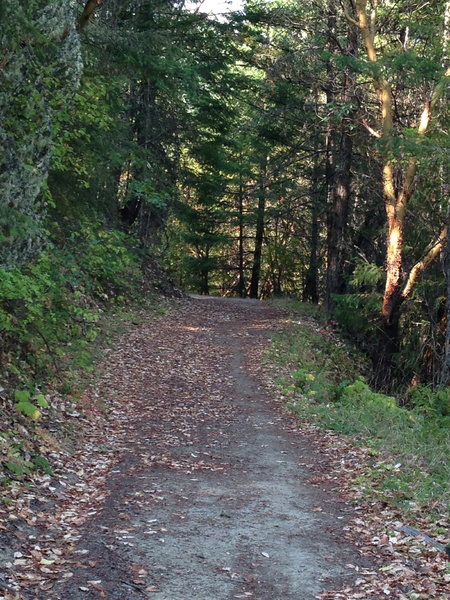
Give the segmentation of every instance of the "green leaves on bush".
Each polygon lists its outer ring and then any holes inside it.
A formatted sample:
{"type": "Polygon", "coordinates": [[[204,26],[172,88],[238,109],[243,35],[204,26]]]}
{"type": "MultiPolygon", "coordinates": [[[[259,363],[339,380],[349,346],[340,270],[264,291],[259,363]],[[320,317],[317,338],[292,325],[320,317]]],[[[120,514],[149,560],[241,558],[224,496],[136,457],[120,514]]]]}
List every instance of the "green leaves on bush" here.
{"type": "Polygon", "coordinates": [[[39,420],[42,416],[41,412],[35,405],[30,402],[20,402],[15,406],[18,411],[34,420],[39,420]]]}
{"type": "Polygon", "coordinates": [[[21,403],[28,402],[30,398],[30,392],[29,392],[25,390],[16,390],[14,393],[14,398],[17,403],[21,403]]]}
{"type": "Polygon", "coordinates": [[[329,380],[324,373],[315,371],[314,369],[298,369],[291,374],[294,384],[294,389],[298,390],[307,397],[311,399],[317,398],[319,402],[331,401],[349,404],[370,405],[391,410],[398,409],[397,400],[393,397],[375,392],[368,386],[363,377],[359,377],[356,381],[345,380],[336,385],[329,380]]]}
{"type": "Polygon", "coordinates": [[[43,394],[38,394],[35,399],[36,403],[39,406],[43,408],[47,408],[51,405],[49,403],[43,394]]]}
{"type": "Polygon", "coordinates": [[[53,469],[49,461],[44,457],[40,455],[37,455],[33,457],[32,462],[36,470],[41,471],[46,474],[48,475],[52,475],[53,473],[53,469]]]}
{"type": "Polygon", "coordinates": [[[21,413],[36,421],[42,417],[42,413],[32,401],[33,399],[36,404],[42,408],[49,408],[49,403],[43,394],[39,394],[32,398],[31,393],[27,390],[16,390],[14,393],[14,398],[16,402],[16,409],[21,413]]]}
{"type": "Polygon", "coordinates": [[[53,474],[53,469],[51,463],[45,457],[38,454],[32,454],[31,460],[25,460],[21,455],[14,456],[2,463],[4,467],[9,473],[11,478],[21,479],[31,474],[36,471],[51,475],[53,474]]]}
{"type": "Polygon", "coordinates": [[[367,405],[371,404],[380,408],[385,408],[390,410],[394,410],[398,408],[396,398],[372,391],[362,377],[356,381],[340,388],[340,389],[336,399],[342,402],[353,403],[355,402],[367,405]]]}
{"type": "Polygon", "coordinates": [[[82,277],[84,288],[89,294],[104,299],[116,298],[124,294],[131,292],[138,275],[138,262],[136,256],[126,243],[127,237],[123,232],[117,231],[91,228],[86,226],[82,228],[81,233],[74,234],[73,240],[76,244],[76,256],[75,273],[82,277]]]}
{"type": "Polygon", "coordinates": [[[411,387],[408,391],[405,402],[408,407],[416,412],[427,416],[440,418],[445,417],[450,418],[450,388],[447,386],[442,386],[434,387],[426,385],[417,385],[411,387]]]}
{"type": "Polygon", "coordinates": [[[30,474],[31,470],[29,465],[23,461],[10,460],[5,463],[4,464],[8,471],[13,475],[21,477],[25,475],[30,474]]]}
{"type": "MultiPolygon", "coordinates": [[[[43,380],[52,372],[60,367],[66,353],[94,340],[99,329],[96,325],[100,312],[99,301],[123,302],[132,295],[139,279],[138,260],[134,252],[127,246],[126,237],[122,232],[105,230],[98,225],[81,225],[60,248],[50,247],[33,263],[20,268],[0,269],[0,354],[6,358],[7,372],[1,375],[20,375],[22,380],[30,375],[35,380],[43,380]]],[[[16,402],[28,402],[31,396],[25,391],[18,391],[15,398],[16,402]]],[[[36,398],[36,404],[42,408],[47,408],[45,397],[36,398]]],[[[24,411],[30,411],[29,407],[22,407],[24,411]]]]}
{"type": "Polygon", "coordinates": [[[395,502],[407,503],[411,500],[418,503],[434,501],[445,503],[450,497],[448,482],[450,475],[448,452],[450,441],[450,388],[419,385],[410,387],[406,396],[399,399],[373,391],[359,373],[355,372],[356,360],[346,361],[345,347],[334,337],[334,348],[329,348],[328,331],[311,323],[309,319],[305,319],[301,325],[278,334],[275,339],[272,355],[273,360],[283,368],[288,367],[291,377],[281,381],[283,394],[288,400],[288,406],[303,420],[310,421],[326,429],[353,436],[376,456],[382,456],[376,467],[365,474],[367,493],[385,496],[395,502]],[[328,364],[331,357],[333,368],[328,364]]]}

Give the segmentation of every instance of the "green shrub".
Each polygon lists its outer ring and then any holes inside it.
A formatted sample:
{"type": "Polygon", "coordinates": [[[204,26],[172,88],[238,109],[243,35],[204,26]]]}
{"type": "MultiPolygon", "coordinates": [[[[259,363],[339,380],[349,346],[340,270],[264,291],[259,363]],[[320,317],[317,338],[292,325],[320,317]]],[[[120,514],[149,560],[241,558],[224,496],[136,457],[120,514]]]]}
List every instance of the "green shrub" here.
{"type": "Polygon", "coordinates": [[[32,463],[35,469],[35,470],[40,471],[48,475],[53,475],[53,469],[48,459],[40,455],[34,455],[32,458],[32,463]]]}
{"type": "Polygon", "coordinates": [[[32,397],[31,393],[27,390],[16,390],[14,393],[14,398],[16,402],[16,410],[36,421],[42,417],[42,412],[37,408],[36,404],[42,408],[49,408],[49,403],[43,394],[37,394],[36,396],[32,397]],[[32,399],[35,403],[33,405],[32,399]]]}
{"type": "Polygon", "coordinates": [[[352,436],[357,444],[361,444],[381,459],[373,466],[368,466],[361,476],[362,484],[368,495],[374,495],[397,504],[411,502],[444,504],[450,501],[450,465],[448,458],[450,451],[450,389],[417,385],[409,390],[405,399],[399,399],[373,391],[360,373],[365,363],[322,324],[314,323],[309,316],[302,321],[293,323],[274,337],[269,359],[276,369],[285,373],[285,377],[279,377],[278,382],[290,408],[303,420],[315,423],[325,429],[352,436]]]}
{"type": "Polygon", "coordinates": [[[32,467],[31,463],[23,461],[17,460],[11,460],[4,463],[6,468],[10,473],[10,474],[15,476],[22,477],[31,473],[32,467]]]}
{"type": "Polygon", "coordinates": [[[35,405],[30,402],[20,402],[16,405],[16,409],[21,413],[29,417],[34,420],[39,420],[42,416],[41,412],[35,405]]]}
{"type": "Polygon", "coordinates": [[[17,403],[26,402],[30,401],[29,400],[31,395],[29,391],[25,390],[16,390],[14,393],[14,398],[17,403]]]}
{"type": "Polygon", "coordinates": [[[406,405],[413,410],[418,413],[434,417],[450,417],[450,388],[445,386],[432,387],[432,386],[419,384],[410,388],[407,393],[405,401],[406,405]]]}
{"type": "MultiPolygon", "coordinates": [[[[40,381],[46,378],[50,372],[60,368],[65,354],[79,350],[86,353],[86,345],[95,339],[98,329],[96,325],[100,312],[99,301],[124,301],[133,294],[139,280],[139,264],[136,254],[127,246],[125,234],[92,226],[82,226],[60,247],[49,245],[36,261],[20,268],[0,269],[0,354],[4,377],[12,376],[17,380],[26,381],[30,379],[40,381]]],[[[25,403],[20,410],[31,415],[31,409],[26,404],[30,397],[20,398],[25,403]]],[[[39,405],[42,400],[36,399],[39,405]]]]}
{"type": "Polygon", "coordinates": [[[395,411],[398,407],[397,400],[393,397],[372,391],[362,377],[356,381],[341,388],[340,396],[338,399],[342,402],[350,404],[361,404],[366,406],[371,405],[384,409],[395,411]]]}
{"type": "Polygon", "coordinates": [[[94,229],[85,225],[80,232],[73,233],[72,240],[76,249],[77,260],[76,267],[83,276],[83,281],[89,293],[102,298],[116,297],[131,291],[137,280],[139,273],[137,257],[127,245],[127,237],[125,233],[115,230],[94,229]]]}
{"type": "Polygon", "coordinates": [[[47,408],[50,406],[49,403],[43,394],[38,394],[35,399],[37,405],[41,407],[42,408],[47,408]]]}

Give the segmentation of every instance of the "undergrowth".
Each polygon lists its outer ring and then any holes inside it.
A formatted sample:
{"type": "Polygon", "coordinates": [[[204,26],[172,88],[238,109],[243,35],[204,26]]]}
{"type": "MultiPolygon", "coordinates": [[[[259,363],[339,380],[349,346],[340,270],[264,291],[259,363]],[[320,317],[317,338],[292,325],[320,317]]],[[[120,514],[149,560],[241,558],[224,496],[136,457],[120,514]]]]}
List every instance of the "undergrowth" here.
{"type": "Polygon", "coordinates": [[[269,359],[283,375],[277,381],[290,408],[302,419],[326,429],[353,437],[355,443],[369,449],[373,459],[360,476],[358,484],[367,497],[379,498],[407,509],[427,505],[429,511],[434,506],[438,511],[443,505],[448,510],[450,499],[450,461],[450,391],[446,388],[435,389],[425,386],[416,386],[400,399],[375,392],[367,385],[364,375],[369,369],[364,359],[334,332],[333,324],[327,324],[319,309],[297,303],[289,305],[294,312],[287,328],[274,339],[269,359]]]}
{"type": "Polygon", "coordinates": [[[78,410],[77,405],[82,398],[82,390],[93,373],[101,351],[122,331],[140,320],[143,309],[158,308],[161,302],[154,285],[161,273],[152,273],[147,260],[145,267],[136,249],[129,246],[127,238],[123,233],[90,225],[83,226],[59,244],[50,244],[34,262],[12,269],[0,269],[0,482],[7,486],[26,481],[35,474],[51,474],[52,466],[49,457],[63,436],[65,414],[78,410]],[[50,432],[56,428],[56,437],[50,432]]]}

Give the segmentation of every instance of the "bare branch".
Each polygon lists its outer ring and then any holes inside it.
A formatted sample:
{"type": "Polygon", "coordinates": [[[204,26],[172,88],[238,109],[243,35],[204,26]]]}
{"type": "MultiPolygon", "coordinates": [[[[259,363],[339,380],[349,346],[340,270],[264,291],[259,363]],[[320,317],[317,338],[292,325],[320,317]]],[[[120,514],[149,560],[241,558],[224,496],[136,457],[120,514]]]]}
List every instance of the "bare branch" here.
{"type": "Polygon", "coordinates": [[[426,270],[434,261],[439,255],[445,247],[447,243],[448,228],[445,227],[423,258],[414,265],[410,271],[401,295],[402,299],[406,299],[410,294],[417,280],[424,270],[426,270]]]}
{"type": "Polygon", "coordinates": [[[379,139],[383,137],[381,133],[370,126],[365,119],[361,119],[360,123],[365,127],[370,134],[379,139]]]}
{"type": "Polygon", "coordinates": [[[360,28],[360,25],[358,21],[352,17],[351,16],[346,5],[346,4],[345,0],[344,1],[342,4],[342,6],[344,14],[345,17],[348,22],[357,27],[360,28]]]}

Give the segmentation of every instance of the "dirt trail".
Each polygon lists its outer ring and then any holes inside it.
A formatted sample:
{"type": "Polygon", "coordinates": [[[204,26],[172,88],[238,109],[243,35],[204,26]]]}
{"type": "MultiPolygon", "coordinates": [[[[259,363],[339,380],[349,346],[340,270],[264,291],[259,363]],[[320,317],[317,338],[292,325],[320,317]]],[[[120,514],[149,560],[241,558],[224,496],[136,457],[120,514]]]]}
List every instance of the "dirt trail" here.
{"type": "Polygon", "coordinates": [[[259,302],[215,299],[192,299],[185,308],[140,326],[110,358],[110,367],[104,375],[99,390],[105,398],[124,409],[118,417],[123,435],[105,442],[121,453],[121,460],[109,475],[107,496],[100,510],[85,527],[76,546],[76,563],[71,569],[74,576],[45,593],[41,599],[58,598],[69,600],[107,598],[121,600],[150,597],[160,600],[225,600],[244,597],[253,600],[311,600],[324,589],[337,588],[354,573],[344,565],[358,561],[356,552],[344,542],[342,528],[346,521],[345,506],[333,492],[312,487],[302,464],[321,460],[292,427],[292,423],[255,379],[251,368],[254,351],[268,344],[269,335],[282,317],[282,313],[259,302]]]}

